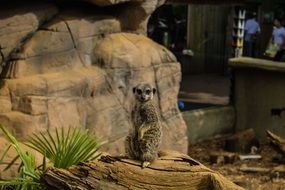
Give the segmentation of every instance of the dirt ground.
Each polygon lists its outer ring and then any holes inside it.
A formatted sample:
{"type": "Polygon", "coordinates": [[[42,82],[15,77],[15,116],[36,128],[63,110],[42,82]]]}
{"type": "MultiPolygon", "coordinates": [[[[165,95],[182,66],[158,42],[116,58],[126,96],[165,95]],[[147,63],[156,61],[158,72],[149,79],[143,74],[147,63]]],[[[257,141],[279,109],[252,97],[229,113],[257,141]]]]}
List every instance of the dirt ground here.
{"type": "Polygon", "coordinates": [[[258,150],[258,154],[262,156],[262,158],[258,160],[242,160],[238,159],[238,154],[236,154],[236,160],[231,164],[215,163],[211,163],[210,153],[214,151],[223,152],[223,140],[219,139],[209,140],[192,145],[189,146],[189,155],[193,158],[199,161],[203,164],[212,169],[219,172],[226,177],[237,184],[243,187],[247,190],[285,190],[285,172],[280,173],[272,170],[273,168],[278,167],[285,169],[285,165],[284,158],[279,154],[267,143],[261,144],[258,150]],[[271,169],[271,171],[267,172],[243,172],[239,169],[244,166],[271,169]]]}
{"type": "MultiPolygon", "coordinates": [[[[258,160],[246,160],[242,161],[238,159],[239,154],[235,153],[235,158],[233,164],[220,162],[219,164],[211,162],[211,152],[224,152],[224,139],[216,139],[214,140],[208,140],[189,146],[189,155],[203,164],[212,169],[221,173],[232,181],[248,190],[285,190],[285,161],[280,161],[282,156],[279,154],[267,143],[260,144],[257,154],[261,155],[262,158],[258,160]],[[269,169],[269,172],[244,172],[239,169],[245,166],[264,169],[269,169]],[[283,168],[284,172],[276,172],[276,167],[279,167],[283,168]]],[[[230,80],[229,76],[217,74],[201,74],[197,75],[183,75],[181,85],[179,96],[179,99],[185,103],[185,110],[183,111],[202,108],[212,106],[216,106],[227,105],[229,102],[230,80]]]]}

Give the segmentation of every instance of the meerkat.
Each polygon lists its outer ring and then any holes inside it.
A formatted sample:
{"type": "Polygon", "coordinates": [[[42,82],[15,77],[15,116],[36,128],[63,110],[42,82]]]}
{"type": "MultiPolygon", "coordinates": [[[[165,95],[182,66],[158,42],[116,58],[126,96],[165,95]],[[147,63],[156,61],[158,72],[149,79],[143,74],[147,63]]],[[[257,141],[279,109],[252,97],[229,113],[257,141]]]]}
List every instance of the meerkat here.
{"type": "Polygon", "coordinates": [[[146,83],[142,83],[133,88],[133,92],[135,96],[135,103],[134,107],[132,111],[132,130],[126,138],[125,143],[126,155],[130,158],[142,161],[142,168],[146,167],[153,161],[157,158],[158,152],[159,147],[161,143],[162,134],[162,130],[158,115],[155,107],[152,100],[157,90],[150,85],[146,83]]]}

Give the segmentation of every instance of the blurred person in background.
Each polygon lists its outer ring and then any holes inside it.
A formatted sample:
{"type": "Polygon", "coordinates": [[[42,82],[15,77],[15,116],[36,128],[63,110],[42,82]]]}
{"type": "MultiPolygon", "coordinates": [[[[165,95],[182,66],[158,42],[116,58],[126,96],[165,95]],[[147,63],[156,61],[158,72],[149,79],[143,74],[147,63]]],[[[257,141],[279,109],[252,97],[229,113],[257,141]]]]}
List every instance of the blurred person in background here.
{"type": "Polygon", "coordinates": [[[275,18],[273,23],[274,25],[274,26],[271,39],[270,38],[270,43],[276,46],[276,53],[274,57],[274,61],[280,61],[285,52],[285,29],[282,24],[283,24],[283,19],[281,18],[275,18]]]}
{"type": "Polygon", "coordinates": [[[253,13],[251,13],[249,18],[250,19],[246,20],[245,27],[244,47],[244,51],[243,55],[246,56],[251,57],[255,57],[255,52],[256,46],[257,36],[260,32],[260,26],[258,22],[257,21],[257,15],[254,11],[253,13]]]}

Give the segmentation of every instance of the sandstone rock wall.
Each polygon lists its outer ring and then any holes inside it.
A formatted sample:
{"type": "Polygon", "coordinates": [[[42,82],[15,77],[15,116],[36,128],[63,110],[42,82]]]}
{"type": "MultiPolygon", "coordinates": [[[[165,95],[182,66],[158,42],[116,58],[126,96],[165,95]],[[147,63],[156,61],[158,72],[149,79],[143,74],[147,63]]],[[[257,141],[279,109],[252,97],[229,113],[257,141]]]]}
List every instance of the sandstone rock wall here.
{"type": "Polygon", "coordinates": [[[104,149],[112,153],[123,153],[124,148],[122,142],[130,127],[130,111],[134,101],[131,88],[140,81],[147,81],[153,84],[157,89],[158,93],[155,99],[163,124],[164,134],[163,148],[186,152],[187,144],[185,124],[176,106],[179,85],[181,78],[180,65],[169,51],[146,37],[138,33],[144,33],[148,16],[164,1],[138,1],[89,0],[85,2],[77,0],[73,2],[67,1],[33,1],[20,4],[7,1],[0,9],[0,65],[2,66],[0,90],[0,122],[11,129],[18,137],[23,138],[36,131],[52,130],[57,127],[77,126],[89,129],[110,142],[104,149]],[[137,12],[137,17],[126,16],[137,12]]]}

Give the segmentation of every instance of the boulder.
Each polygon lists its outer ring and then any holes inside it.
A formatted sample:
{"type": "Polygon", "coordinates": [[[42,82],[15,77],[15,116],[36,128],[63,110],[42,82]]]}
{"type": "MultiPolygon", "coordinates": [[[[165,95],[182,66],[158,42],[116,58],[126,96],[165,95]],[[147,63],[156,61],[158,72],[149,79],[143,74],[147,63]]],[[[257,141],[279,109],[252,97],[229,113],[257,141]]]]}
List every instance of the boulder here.
{"type": "Polygon", "coordinates": [[[0,10],[0,62],[1,67],[3,66],[4,62],[8,61],[10,54],[20,48],[23,43],[32,35],[36,32],[41,25],[48,20],[58,13],[58,9],[54,4],[48,3],[44,1],[38,1],[34,2],[30,1],[25,2],[17,2],[17,6],[11,2],[11,3],[2,4],[0,10]]]}
{"type": "MultiPolygon", "coordinates": [[[[132,89],[138,82],[149,82],[157,88],[157,94],[154,99],[163,125],[164,134],[162,148],[173,149],[186,153],[187,145],[186,126],[177,107],[177,98],[181,76],[180,65],[173,54],[164,47],[157,44],[143,35],[133,34],[138,32],[134,27],[127,33],[123,22],[127,22],[127,18],[123,19],[120,15],[127,14],[126,11],[131,11],[128,6],[137,6],[143,8],[145,19],[162,1],[146,1],[123,3],[119,5],[109,6],[103,8],[90,4],[81,6],[79,1],[75,4],[66,5],[67,1],[60,1],[62,8],[58,9],[56,4],[44,4],[40,3],[35,3],[29,7],[30,3],[17,8],[30,11],[26,19],[30,23],[22,23],[31,29],[24,35],[18,36],[18,40],[8,44],[12,47],[5,54],[6,64],[1,74],[0,93],[0,122],[10,129],[19,139],[24,139],[32,133],[39,131],[52,130],[58,127],[76,126],[86,128],[95,133],[103,140],[109,142],[103,147],[103,151],[107,151],[112,154],[124,154],[123,141],[131,126],[131,120],[130,115],[134,101],[132,89]]],[[[22,19],[15,16],[17,12],[10,11],[10,15],[0,18],[0,26],[5,20],[22,19]]],[[[9,34],[3,33],[2,38],[9,38],[9,34]]],[[[92,1],[98,5],[100,1],[92,1]]]]}
{"type": "Polygon", "coordinates": [[[106,70],[107,74],[111,81],[119,100],[127,111],[129,115],[135,100],[131,89],[137,84],[141,82],[148,82],[157,88],[157,95],[154,100],[157,106],[164,127],[163,144],[163,148],[171,148],[185,152],[187,143],[186,132],[186,126],[177,107],[177,96],[181,79],[180,65],[177,61],[173,54],[164,47],[141,35],[123,33],[107,35],[94,49],[94,53],[96,60],[95,64],[106,70]]]}
{"type": "Polygon", "coordinates": [[[58,72],[78,68],[89,65],[93,62],[93,57],[92,53],[96,44],[102,35],[106,35],[109,33],[116,33],[121,31],[120,24],[115,17],[98,15],[90,15],[90,13],[81,13],[76,18],[72,12],[74,11],[67,12],[57,15],[51,22],[44,25],[22,46],[21,50],[14,54],[12,59],[7,66],[2,74],[2,78],[16,78],[38,74],[42,74],[58,72]],[[75,17],[72,19],[69,17],[75,17]]]}
{"type": "Polygon", "coordinates": [[[118,17],[122,25],[123,30],[128,31],[132,31],[137,33],[146,34],[147,24],[149,18],[152,13],[160,6],[165,3],[166,0],[86,0],[87,2],[100,6],[105,7],[117,5],[117,7],[119,7],[118,11],[114,10],[115,15],[118,17]]]}
{"type": "Polygon", "coordinates": [[[142,34],[146,34],[147,30],[147,23],[150,16],[155,10],[157,8],[163,4],[167,0],[145,0],[141,1],[140,0],[136,1],[132,1],[124,6],[122,6],[122,10],[125,10],[118,13],[118,18],[120,19],[122,26],[123,30],[128,31],[134,31],[137,33],[142,34]]]}

